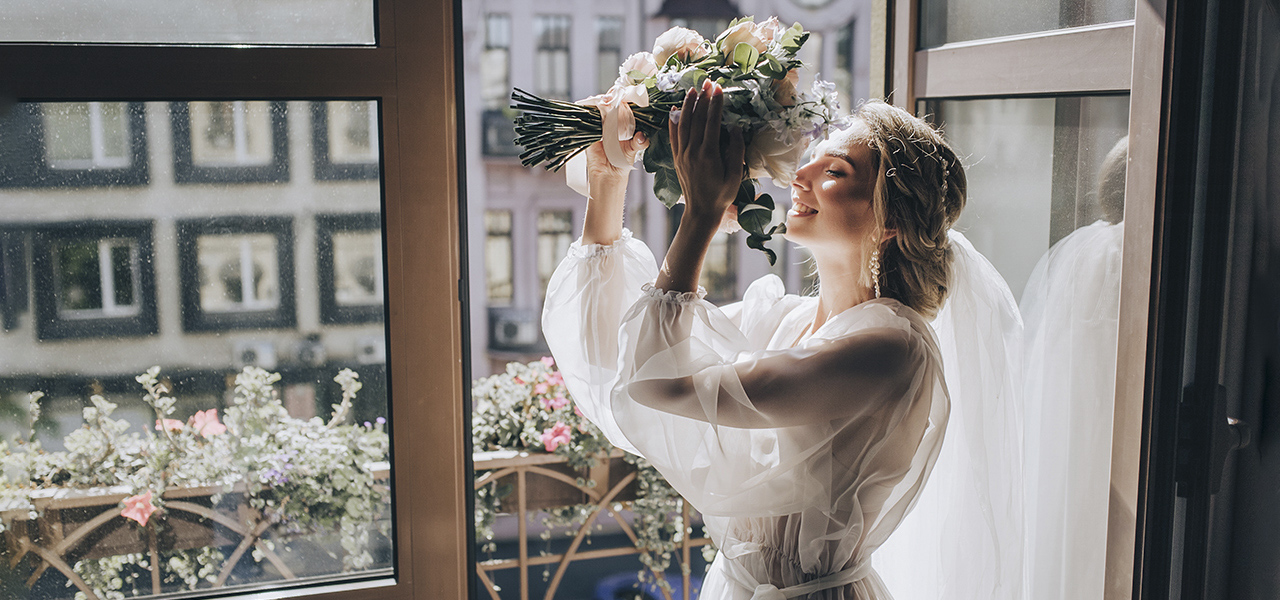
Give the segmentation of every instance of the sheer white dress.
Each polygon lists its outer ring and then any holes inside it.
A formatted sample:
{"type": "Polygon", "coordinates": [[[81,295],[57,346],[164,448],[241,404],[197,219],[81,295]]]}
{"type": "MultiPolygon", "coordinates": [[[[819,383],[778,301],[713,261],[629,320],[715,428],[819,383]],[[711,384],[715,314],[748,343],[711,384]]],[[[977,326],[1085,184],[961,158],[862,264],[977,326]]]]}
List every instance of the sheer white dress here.
{"type": "Polygon", "coordinates": [[[705,578],[701,598],[708,600],[780,600],[786,598],[884,600],[892,597],[871,566],[871,557],[912,507],[937,458],[950,409],[937,342],[925,318],[894,300],[882,299],[863,303],[830,319],[815,332],[805,332],[815,315],[817,299],[785,294],[781,280],[769,275],[752,283],[741,302],[718,309],[694,293],[666,293],[652,287],[658,268],[648,248],[626,232],[612,245],[573,245],[550,281],[543,316],[544,334],[578,408],[617,446],[647,458],[701,514],[720,552],[705,578]]]}

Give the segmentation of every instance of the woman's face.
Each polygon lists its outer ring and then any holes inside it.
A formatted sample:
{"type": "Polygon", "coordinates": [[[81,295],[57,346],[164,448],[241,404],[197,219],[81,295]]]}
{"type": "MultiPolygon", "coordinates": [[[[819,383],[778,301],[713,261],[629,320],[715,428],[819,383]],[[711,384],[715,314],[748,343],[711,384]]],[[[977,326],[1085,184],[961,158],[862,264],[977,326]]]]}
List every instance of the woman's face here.
{"type": "Polygon", "coordinates": [[[833,135],[815,148],[811,161],[797,170],[791,189],[792,206],[786,217],[787,237],[813,250],[825,247],[833,247],[842,252],[865,243],[876,229],[872,201],[877,166],[874,152],[866,142],[869,132],[862,120],[855,119],[851,127],[833,135]]]}

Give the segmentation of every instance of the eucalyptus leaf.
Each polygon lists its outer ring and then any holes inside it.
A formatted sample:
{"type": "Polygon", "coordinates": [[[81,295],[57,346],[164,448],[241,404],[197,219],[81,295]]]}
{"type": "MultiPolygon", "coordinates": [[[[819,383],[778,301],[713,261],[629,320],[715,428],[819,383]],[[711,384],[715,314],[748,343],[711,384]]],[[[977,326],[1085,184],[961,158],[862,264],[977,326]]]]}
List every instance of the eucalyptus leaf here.
{"type": "Polygon", "coordinates": [[[740,42],[735,47],[733,53],[733,62],[746,72],[754,69],[759,59],[759,51],[753,46],[745,42],[740,42]]]}
{"type": "Polygon", "coordinates": [[[697,68],[688,70],[682,75],[678,85],[678,89],[691,89],[700,87],[708,76],[708,72],[697,68]]]}
{"type": "Polygon", "coordinates": [[[748,247],[754,249],[759,250],[765,253],[771,266],[775,264],[777,259],[776,253],[771,249],[768,248],[763,244],[771,239],[770,235],[764,234],[751,233],[748,237],[746,242],[748,247]]]}
{"type": "Polygon", "coordinates": [[[646,172],[655,173],[662,169],[674,169],[674,161],[670,144],[669,133],[667,127],[659,127],[651,136],[650,143],[643,154],[643,162],[646,172]]]}

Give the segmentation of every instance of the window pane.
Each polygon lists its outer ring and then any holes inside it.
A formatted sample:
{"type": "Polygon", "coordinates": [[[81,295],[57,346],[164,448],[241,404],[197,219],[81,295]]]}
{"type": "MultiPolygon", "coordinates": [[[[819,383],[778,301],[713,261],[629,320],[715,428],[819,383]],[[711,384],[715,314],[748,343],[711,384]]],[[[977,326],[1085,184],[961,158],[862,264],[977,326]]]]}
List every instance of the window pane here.
{"type": "Polygon", "coordinates": [[[190,102],[192,164],[202,166],[263,165],[272,162],[272,133],[270,104],[266,102],[251,102],[236,101],[232,102],[190,102]]]}
{"type": "MultiPolygon", "coordinates": [[[[285,181],[209,180],[187,185],[169,167],[183,147],[165,135],[140,137],[139,126],[170,123],[177,110],[197,116],[206,155],[241,147],[252,156],[258,106],[301,111],[292,120],[268,120],[267,135],[280,131],[301,142],[330,131],[304,117],[313,107],[310,101],[281,102],[18,103],[0,118],[0,221],[2,287],[23,294],[0,293],[0,311],[6,326],[0,352],[0,509],[1,598],[18,600],[70,600],[80,593],[105,598],[182,594],[194,597],[393,575],[381,177],[325,181],[304,165],[285,181]],[[79,160],[99,162],[126,138],[130,157],[141,144],[161,167],[149,179],[31,184],[7,180],[25,173],[12,165],[43,165],[52,156],[73,156],[49,132],[82,132],[79,160]],[[77,545],[60,549],[61,535],[90,527],[77,545]],[[42,550],[16,555],[18,539],[42,550]],[[42,556],[60,555],[66,565],[44,563],[42,556]],[[26,410],[35,391],[39,414],[26,410]]],[[[325,114],[338,116],[346,156],[377,152],[377,106],[367,102],[319,103],[325,114]]],[[[312,153],[294,152],[288,160],[313,159],[312,153]]]]}
{"type": "Polygon", "coordinates": [[[368,45],[375,43],[374,0],[296,0],[228,3],[215,0],[135,0],[127,2],[86,2],[82,0],[10,0],[5,3],[5,17],[0,19],[0,42],[92,42],[119,43],[368,45]]]}
{"type": "Polygon", "coordinates": [[[623,61],[622,52],[622,19],[618,17],[598,17],[597,22],[597,87],[599,92],[603,92],[611,87],[618,76],[618,70],[623,61]]]}
{"type": "Polygon", "coordinates": [[[557,265],[567,255],[569,247],[573,240],[572,231],[572,212],[567,210],[541,211],[538,216],[538,239],[537,256],[541,295],[545,295],[547,285],[557,265]]]}
{"type": "Polygon", "coordinates": [[[89,103],[60,103],[46,105],[44,109],[46,154],[49,165],[56,167],[79,164],[92,166],[93,150],[89,103]]]}
{"type": "Polygon", "coordinates": [[[543,15],[536,18],[537,53],[535,64],[535,90],[537,94],[547,97],[567,99],[570,93],[569,74],[569,47],[570,17],[563,15],[543,15]]]}
{"type": "Polygon", "coordinates": [[[940,123],[959,156],[967,157],[968,201],[957,226],[1005,277],[1019,303],[1025,326],[1024,342],[1026,470],[1029,558],[1031,598],[1055,597],[1067,588],[1087,598],[1103,598],[1108,514],[1123,232],[1125,169],[1127,153],[1128,100],[1125,96],[927,102],[924,110],[940,123]]]}
{"type": "Polygon", "coordinates": [[[376,145],[378,140],[376,114],[376,104],[367,102],[328,102],[328,123],[329,161],[335,164],[377,162],[379,155],[376,145]]]}
{"type": "Polygon", "coordinates": [[[483,216],[487,232],[485,252],[485,261],[488,296],[490,302],[508,303],[512,300],[514,291],[512,229],[511,211],[501,210],[487,210],[483,216]]]}
{"type": "Polygon", "coordinates": [[[1006,3],[987,0],[920,0],[919,25],[919,43],[922,48],[930,48],[949,43],[1128,20],[1134,19],[1135,2],[1120,0],[1034,0],[1018,4],[1016,10],[1006,3]]]}

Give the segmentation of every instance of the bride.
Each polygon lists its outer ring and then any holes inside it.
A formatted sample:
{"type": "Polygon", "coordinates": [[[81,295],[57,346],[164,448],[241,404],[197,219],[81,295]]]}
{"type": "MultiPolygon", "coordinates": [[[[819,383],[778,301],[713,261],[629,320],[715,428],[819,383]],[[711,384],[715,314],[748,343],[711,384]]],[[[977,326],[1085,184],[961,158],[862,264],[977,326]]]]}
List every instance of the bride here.
{"type": "MultiPolygon", "coordinates": [[[[862,105],[847,128],[819,144],[793,181],[786,236],[812,251],[822,285],[816,298],[788,295],[776,275],[755,280],[739,303],[719,308],[705,301],[696,283],[708,245],[726,217],[744,172],[744,145],[740,132],[721,138],[722,90],[712,82],[690,92],[669,125],[673,152],[687,207],[661,269],[646,246],[621,227],[627,171],[610,165],[598,143],[588,151],[590,193],[582,235],[550,279],[542,328],[578,407],[616,446],[647,458],[701,514],[719,551],[699,596],[707,600],[888,599],[892,596],[872,566],[872,556],[913,507],[939,455],[951,408],[938,339],[929,323],[953,290],[952,272],[977,255],[962,237],[948,232],[965,204],[966,178],[955,154],[935,130],[906,112],[878,101],[862,105]]],[[[639,135],[623,147],[632,153],[647,143],[639,135]]]]}

